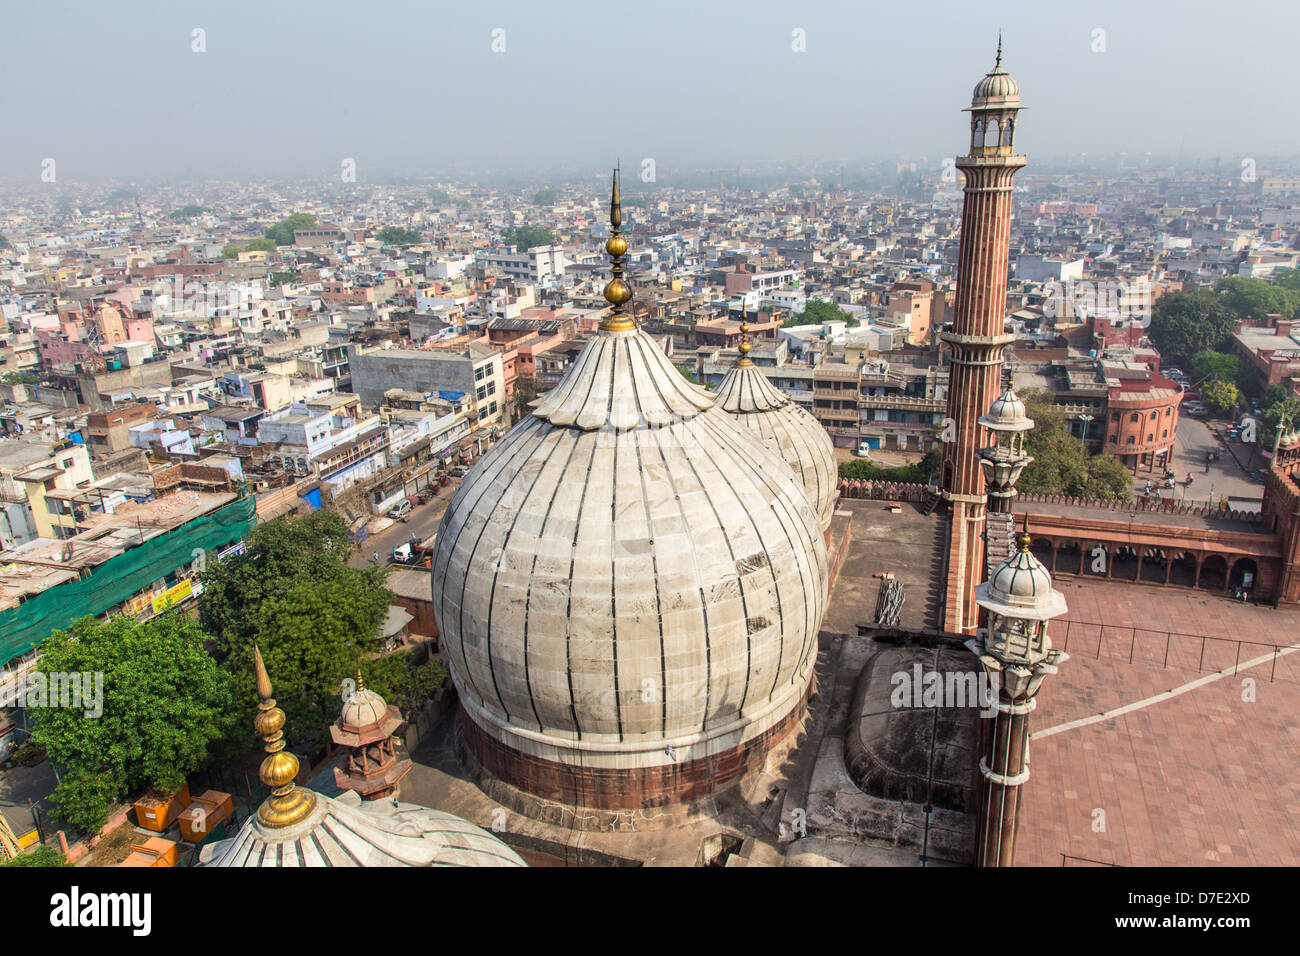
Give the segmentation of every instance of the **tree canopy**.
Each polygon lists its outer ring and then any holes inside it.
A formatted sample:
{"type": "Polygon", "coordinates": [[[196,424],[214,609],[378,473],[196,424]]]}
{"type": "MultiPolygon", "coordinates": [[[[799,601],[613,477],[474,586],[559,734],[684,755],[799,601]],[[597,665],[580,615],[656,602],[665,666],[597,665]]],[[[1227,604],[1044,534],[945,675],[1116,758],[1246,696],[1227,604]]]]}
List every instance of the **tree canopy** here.
{"type": "Polygon", "coordinates": [[[436,188],[429,190],[428,197],[431,204],[439,208],[452,205],[453,201],[451,197],[445,190],[436,188]]]}
{"type": "Polygon", "coordinates": [[[501,234],[503,242],[522,250],[554,244],[556,240],[555,234],[549,229],[537,226],[521,226],[517,227],[506,227],[501,234]]]}
{"type": "Polygon", "coordinates": [[[169,218],[176,221],[192,219],[200,215],[206,211],[202,206],[195,204],[186,204],[174,210],[169,214],[169,218]]]}
{"type": "Polygon", "coordinates": [[[1228,343],[1236,328],[1237,318],[1214,291],[1202,288],[1189,292],[1175,292],[1164,295],[1156,302],[1148,331],[1149,336],[1167,362],[1186,362],[1190,357],[1203,350],[1221,351],[1228,343]]]}
{"type": "Polygon", "coordinates": [[[389,226],[378,232],[377,237],[383,244],[402,246],[416,244],[423,239],[418,231],[398,226],[389,226]]]}
{"type": "Polygon", "coordinates": [[[1113,457],[1107,453],[1090,454],[1082,441],[1067,431],[1065,411],[1055,405],[1052,393],[1032,388],[1021,394],[1028,416],[1036,423],[1026,436],[1026,451],[1035,459],[1026,467],[1016,485],[1019,491],[1075,496],[1083,498],[1126,501],[1132,498],[1132,475],[1113,457]]]}
{"type": "Polygon", "coordinates": [[[104,824],[109,806],[132,791],[151,786],[171,792],[179,788],[189,774],[207,765],[231,734],[235,717],[230,679],[203,648],[208,637],[195,621],[177,612],[168,612],[142,623],[123,616],[104,623],[87,616],[65,631],[56,631],[41,646],[37,673],[44,675],[49,689],[55,687],[53,675],[103,675],[95,690],[83,683],[80,707],[56,706],[52,694],[46,706],[33,707],[33,738],[61,771],[61,780],[52,797],[60,817],[84,832],[93,833],[104,824]]]}
{"type": "Polygon", "coordinates": [[[1240,403],[1241,397],[1239,390],[1235,385],[1219,377],[1215,377],[1202,384],[1200,390],[1204,403],[1208,406],[1219,411],[1230,411],[1240,403]]]}
{"type": "Polygon", "coordinates": [[[858,325],[857,319],[851,314],[843,310],[836,304],[826,300],[814,298],[807,300],[803,314],[791,316],[782,324],[786,327],[792,327],[812,325],[819,325],[826,321],[844,321],[850,326],[858,325]]]}
{"type": "MultiPolygon", "coordinates": [[[[353,678],[379,647],[381,627],[391,596],[384,586],[385,570],[377,567],[353,568],[346,563],[352,549],[345,521],[338,513],[322,510],[305,517],[285,517],[257,526],[249,536],[245,553],[225,562],[210,563],[202,578],[204,592],[199,602],[200,620],[213,637],[217,657],[232,677],[240,719],[250,719],[256,704],[251,648],[258,643],[276,688],[276,697],[287,716],[286,736],[313,750],[325,743],[327,724],[336,718],[341,707],[343,682],[353,678]]],[[[387,688],[375,686],[382,695],[387,688]]]]}
{"type": "Polygon", "coordinates": [[[558,197],[558,192],[553,188],[547,187],[538,191],[533,198],[534,205],[553,205],[556,201],[558,197]]]}
{"type": "Polygon", "coordinates": [[[265,230],[264,236],[279,246],[288,246],[294,243],[294,231],[316,228],[318,224],[314,215],[306,213],[296,213],[276,223],[265,230]]]}
{"type": "Polygon", "coordinates": [[[1188,369],[1192,382],[1199,383],[1216,378],[1234,383],[1240,376],[1240,362],[1236,356],[1204,349],[1191,356],[1188,369]]]}

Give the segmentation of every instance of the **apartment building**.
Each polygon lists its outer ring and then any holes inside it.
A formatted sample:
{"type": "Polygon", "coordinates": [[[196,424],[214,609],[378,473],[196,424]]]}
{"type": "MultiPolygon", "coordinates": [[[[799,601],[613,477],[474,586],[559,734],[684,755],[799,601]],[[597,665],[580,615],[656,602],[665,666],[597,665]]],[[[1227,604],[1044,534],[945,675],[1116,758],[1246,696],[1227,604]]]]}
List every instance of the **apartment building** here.
{"type": "Polygon", "coordinates": [[[349,346],[349,361],[353,390],[369,408],[384,404],[385,392],[394,388],[423,393],[457,392],[469,397],[472,406],[471,420],[478,425],[495,423],[501,420],[507,393],[502,353],[478,342],[461,348],[435,348],[417,349],[377,346],[368,348],[354,344],[349,346]]]}
{"type": "Polygon", "coordinates": [[[37,538],[62,539],[76,534],[75,510],[64,494],[89,485],[94,479],[86,446],[66,441],[53,442],[6,439],[0,441],[0,547],[12,548],[37,538]]]}

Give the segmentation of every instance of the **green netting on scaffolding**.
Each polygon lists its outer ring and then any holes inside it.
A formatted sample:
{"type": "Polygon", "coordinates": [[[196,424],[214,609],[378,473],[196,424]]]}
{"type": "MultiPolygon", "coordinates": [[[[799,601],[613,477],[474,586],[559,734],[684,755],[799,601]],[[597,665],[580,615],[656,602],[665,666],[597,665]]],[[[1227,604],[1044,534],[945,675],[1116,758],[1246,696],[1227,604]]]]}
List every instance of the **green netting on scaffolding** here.
{"type": "Polygon", "coordinates": [[[106,561],[78,580],[69,581],[28,599],[18,606],[0,611],[0,661],[10,660],[33,649],[57,629],[65,629],[73,622],[87,615],[96,616],[123,602],[194,560],[194,549],[210,551],[246,538],[256,522],[256,500],[248,496],[151,539],[106,561]]]}

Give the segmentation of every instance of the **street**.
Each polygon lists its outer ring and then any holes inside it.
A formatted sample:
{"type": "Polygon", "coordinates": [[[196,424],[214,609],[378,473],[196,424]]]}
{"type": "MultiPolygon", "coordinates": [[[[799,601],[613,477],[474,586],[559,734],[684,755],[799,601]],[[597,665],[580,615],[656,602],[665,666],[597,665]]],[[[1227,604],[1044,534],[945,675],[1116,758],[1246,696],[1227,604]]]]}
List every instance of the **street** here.
{"type": "MultiPolygon", "coordinates": [[[[1246,499],[1260,499],[1264,487],[1252,481],[1220,441],[1205,419],[1184,415],[1179,418],[1176,433],[1174,458],[1171,468],[1175,473],[1176,486],[1172,489],[1160,488],[1161,495],[1166,500],[1206,503],[1213,499],[1214,505],[1225,496],[1246,499]],[[1205,457],[1207,451],[1219,451],[1219,459],[1206,470],[1205,457]],[[1184,482],[1189,471],[1195,479],[1190,487],[1185,487],[1184,482]]],[[[1142,494],[1149,479],[1154,486],[1163,482],[1163,474],[1155,470],[1149,474],[1143,469],[1134,479],[1134,495],[1142,494]]]]}
{"type": "Polygon", "coordinates": [[[374,553],[378,551],[381,564],[387,565],[392,549],[408,542],[414,537],[423,542],[436,532],[443,513],[459,483],[459,479],[453,478],[448,486],[442,489],[438,495],[424,504],[415,506],[405,519],[395,521],[391,527],[362,541],[349,561],[352,567],[362,567],[372,563],[374,553]]]}

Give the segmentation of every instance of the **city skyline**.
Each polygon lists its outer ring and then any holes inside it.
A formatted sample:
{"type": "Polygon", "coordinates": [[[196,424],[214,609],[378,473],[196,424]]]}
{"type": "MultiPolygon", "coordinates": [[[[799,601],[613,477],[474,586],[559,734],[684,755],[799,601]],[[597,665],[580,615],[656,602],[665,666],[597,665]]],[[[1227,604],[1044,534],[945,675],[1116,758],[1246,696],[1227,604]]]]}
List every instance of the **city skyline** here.
{"type": "Polygon", "coordinates": [[[543,179],[616,150],[631,170],[648,158],[661,170],[776,164],[907,162],[938,166],[963,141],[962,88],[990,66],[1001,30],[1006,66],[1033,90],[1023,129],[1024,149],[1047,160],[1145,154],[1222,163],[1283,161],[1300,151],[1300,132],[1271,119],[1295,113],[1300,96],[1286,79],[1288,29],[1254,30],[1255,23],[1296,21],[1295,11],[1273,2],[1204,28],[1215,7],[1200,2],[1169,11],[1107,2],[1079,12],[1015,3],[897,9],[763,3],[703,9],[676,4],[615,8],[581,2],[557,11],[512,4],[428,9],[398,4],[351,23],[346,6],[286,4],[259,10],[203,4],[142,4],[125,11],[83,6],[73,18],[42,8],[15,10],[0,46],[6,66],[0,92],[13,124],[0,172],[5,183],[39,182],[44,160],[55,159],[60,181],[336,178],[343,160],[354,160],[357,180],[495,172],[543,179]],[[41,36],[61,50],[59,68],[23,36],[41,36]]]}

